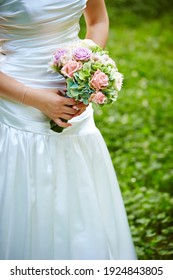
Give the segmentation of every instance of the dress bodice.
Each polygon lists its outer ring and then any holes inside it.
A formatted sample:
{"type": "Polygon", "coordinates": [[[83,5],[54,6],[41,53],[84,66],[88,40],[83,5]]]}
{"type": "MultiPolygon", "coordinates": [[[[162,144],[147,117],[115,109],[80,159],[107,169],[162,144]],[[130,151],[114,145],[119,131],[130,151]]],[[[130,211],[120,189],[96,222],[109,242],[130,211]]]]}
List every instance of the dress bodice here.
{"type": "MultiPolygon", "coordinates": [[[[68,43],[79,40],[78,35],[80,29],[79,24],[79,20],[86,5],[87,0],[0,0],[0,50],[3,54],[3,60],[0,56],[0,71],[14,78],[18,81],[29,87],[38,88],[54,88],[61,89],[65,88],[65,80],[61,74],[48,72],[48,67],[52,54],[61,44],[68,43]]],[[[47,121],[47,117],[40,111],[32,107],[30,107],[1,98],[0,101],[0,107],[3,111],[2,115],[11,114],[11,119],[14,119],[14,116],[26,120],[30,120],[47,121]]],[[[85,115],[84,113],[79,117],[74,118],[78,120],[85,115]]]]}
{"type": "Polygon", "coordinates": [[[0,70],[6,73],[20,81],[28,85],[42,87],[55,87],[63,81],[62,77],[47,72],[48,63],[53,52],[58,46],[58,45],[78,39],[79,27],[79,21],[86,4],[86,0],[29,0],[0,0],[0,23],[1,29],[0,33],[1,43],[1,51],[6,55],[0,70]]]}

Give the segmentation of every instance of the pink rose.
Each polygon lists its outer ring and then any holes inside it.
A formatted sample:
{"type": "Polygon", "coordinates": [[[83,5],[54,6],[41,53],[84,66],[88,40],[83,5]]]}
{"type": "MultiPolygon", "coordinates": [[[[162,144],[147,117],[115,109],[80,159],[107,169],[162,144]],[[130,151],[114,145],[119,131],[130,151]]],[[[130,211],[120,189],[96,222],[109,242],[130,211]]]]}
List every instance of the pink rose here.
{"type": "Polygon", "coordinates": [[[91,94],[90,98],[89,99],[90,102],[93,102],[97,104],[104,104],[107,99],[106,97],[102,92],[98,91],[98,92],[91,94]]]}
{"type": "Polygon", "coordinates": [[[74,73],[82,68],[82,62],[79,61],[79,62],[71,60],[69,61],[68,61],[66,65],[61,69],[61,73],[65,76],[69,77],[73,77],[73,75],[74,73]]]}
{"type": "Polygon", "coordinates": [[[107,85],[108,87],[108,80],[109,80],[107,75],[99,70],[97,70],[94,74],[90,82],[91,87],[92,87],[97,90],[99,90],[106,87],[107,85]]]}

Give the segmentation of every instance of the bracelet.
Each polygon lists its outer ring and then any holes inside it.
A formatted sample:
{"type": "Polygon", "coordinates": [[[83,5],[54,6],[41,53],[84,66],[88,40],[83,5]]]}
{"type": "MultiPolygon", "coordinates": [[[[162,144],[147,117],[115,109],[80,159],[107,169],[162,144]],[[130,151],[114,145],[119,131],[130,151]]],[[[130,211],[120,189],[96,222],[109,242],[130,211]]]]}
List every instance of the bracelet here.
{"type": "Polygon", "coordinates": [[[22,101],[20,102],[24,103],[24,100],[28,89],[29,88],[25,87],[25,90],[22,97],[22,101]]]}

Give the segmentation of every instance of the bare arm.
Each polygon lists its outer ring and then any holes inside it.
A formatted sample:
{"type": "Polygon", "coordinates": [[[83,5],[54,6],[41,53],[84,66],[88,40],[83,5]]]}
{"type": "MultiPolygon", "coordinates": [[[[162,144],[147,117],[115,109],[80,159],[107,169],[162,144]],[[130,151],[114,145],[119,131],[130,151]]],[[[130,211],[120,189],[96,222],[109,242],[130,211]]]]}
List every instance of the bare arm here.
{"type": "Polygon", "coordinates": [[[25,88],[23,84],[17,81],[11,77],[7,75],[2,72],[0,72],[0,96],[3,97],[4,97],[17,102],[21,102],[22,104],[25,93],[26,88],[25,88]]]}
{"type": "Polygon", "coordinates": [[[87,0],[87,5],[85,9],[84,14],[85,19],[87,28],[86,38],[89,39],[93,40],[94,42],[102,47],[105,47],[108,38],[109,28],[109,21],[107,12],[104,0],[87,0]]]}
{"type": "Polygon", "coordinates": [[[67,98],[60,96],[58,89],[38,89],[27,87],[13,78],[7,75],[0,71],[0,97],[6,98],[13,101],[20,103],[24,103],[26,105],[31,106],[42,111],[46,115],[52,119],[60,126],[66,127],[71,125],[68,123],[61,122],[61,118],[68,120],[72,119],[76,113],[76,110],[71,107],[76,105],[76,101],[71,98],[67,98]]]}

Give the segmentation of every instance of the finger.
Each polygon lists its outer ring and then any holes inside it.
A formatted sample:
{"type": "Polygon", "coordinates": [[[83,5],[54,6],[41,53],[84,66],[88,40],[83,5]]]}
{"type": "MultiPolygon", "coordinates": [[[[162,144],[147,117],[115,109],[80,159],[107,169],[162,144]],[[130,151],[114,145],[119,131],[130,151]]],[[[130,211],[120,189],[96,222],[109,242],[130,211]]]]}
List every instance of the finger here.
{"type": "Polygon", "coordinates": [[[73,109],[77,111],[81,109],[76,105],[75,105],[71,107],[73,108],[73,109]]]}
{"type": "Polygon", "coordinates": [[[66,120],[68,120],[72,119],[75,115],[76,114],[71,115],[69,114],[65,114],[65,113],[61,115],[62,118],[66,120]]]}
{"type": "Polygon", "coordinates": [[[69,123],[64,122],[59,118],[53,120],[58,126],[66,128],[67,127],[71,126],[71,124],[69,123]]]}
{"type": "Polygon", "coordinates": [[[75,116],[79,116],[80,115],[85,111],[89,104],[87,105],[86,105],[82,102],[81,102],[76,105],[72,106],[73,109],[76,109],[77,112],[76,112],[75,116]]]}
{"type": "Polygon", "coordinates": [[[72,106],[77,104],[77,102],[74,98],[60,97],[64,99],[63,102],[64,100],[64,105],[72,106]]]}
{"type": "Polygon", "coordinates": [[[73,108],[68,106],[65,106],[62,108],[64,113],[71,114],[72,115],[76,114],[76,109],[73,108]]]}
{"type": "Polygon", "coordinates": [[[75,117],[80,115],[87,109],[82,109],[80,110],[74,115],[75,117]]]}
{"type": "Polygon", "coordinates": [[[83,104],[85,103],[82,103],[72,106],[72,108],[78,111],[79,110],[85,110],[86,109],[88,105],[83,104]]]}
{"type": "Polygon", "coordinates": [[[59,95],[64,97],[66,92],[66,90],[64,89],[59,89],[58,92],[59,95]]]}
{"type": "Polygon", "coordinates": [[[89,107],[89,102],[88,104],[84,104],[84,103],[80,101],[76,104],[78,105],[82,105],[87,107],[88,105],[89,107]]]}

